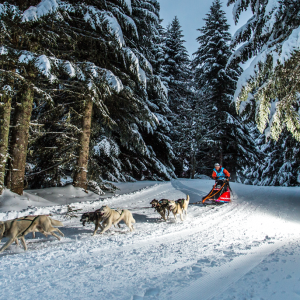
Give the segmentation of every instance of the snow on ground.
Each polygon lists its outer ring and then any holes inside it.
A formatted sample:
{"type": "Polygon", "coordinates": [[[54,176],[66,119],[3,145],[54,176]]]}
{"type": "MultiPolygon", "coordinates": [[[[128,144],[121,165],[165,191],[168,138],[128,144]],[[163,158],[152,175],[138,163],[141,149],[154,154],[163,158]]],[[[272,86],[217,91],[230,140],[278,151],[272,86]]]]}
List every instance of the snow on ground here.
{"type": "Polygon", "coordinates": [[[136,183],[120,184],[121,191],[107,199],[69,187],[52,190],[27,191],[30,196],[34,191],[50,205],[43,207],[37,205],[5,212],[4,206],[0,207],[0,221],[27,214],[52,213],[54,218],[64,222],[65,226],[61,229],[66,236],[60,241],[39,235],[34,239],[27,237],[28,247],[27,252],[14,245],[0,255],[0,299],[129,299],[133,300],[150,299],[290,299],[300,299],[300,274],[299,270],[300,252],[300,188],[265,187],[249,186],[232,183],[234,195],[232,203],[221,206],[212,206],[190,205],[186,220],[175,223],[172,215],[168,222],[158,222],[158,214],[148,208],[150,200],[163,198],[178,199],[189,193],[192,202],[199,201],[210,189],[213,183],[211,180],[181,180],[159,183],[136,183]],[[91,211],[107,204],[114,208],[130,208],[137,222],[135,226],[136,230],[131,234],[123,224],[121,229],[112,229],[103,235],[91,236],[93,225],[82,226],[77,218],[68,219],[63,216],[67,205],[73,201],[72,207],[86,211],[91,211]]]}
{"type": "MultiPolygon", "coordinates": [[[[104,195],[99,196],[91,192],[87,193],[82,189],[73,187],[71,184],[64,187],[49,188],[30,190],[26,190],[22,196],[17,195],[6,189],[0,197],[0,221],[3,217],[6,221],[6,216],[10,218],[13,213],[17,217],[25,215],[29,213],[27,208],[41,207],[62,205],[66,205],[78,202],[94,202],[105,198],[135,192],[159,183],[154,181],[138,181],[140,182],[117,183],[113,183],[118,189],[113,193],[107,193],[104,195]]],[[[54,210],[46,207],[44,213],[48,213],[51,211],[56,211],[57,207],[54,207],[54,210]]]]}

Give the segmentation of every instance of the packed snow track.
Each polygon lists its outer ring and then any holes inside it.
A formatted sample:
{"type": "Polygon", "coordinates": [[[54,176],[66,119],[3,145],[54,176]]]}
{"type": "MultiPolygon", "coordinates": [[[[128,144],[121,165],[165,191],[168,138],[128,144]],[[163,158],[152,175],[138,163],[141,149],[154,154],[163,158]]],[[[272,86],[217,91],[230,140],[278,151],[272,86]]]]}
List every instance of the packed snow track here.
{"type": "Polygon", "coordinates": [[[300,188],[293,188],[248,186],[232,183],[233,195],[232,203],[214,207],[190,204],[187,219],[175,223],[172,214],[167,222],[158,221],[159,215],[152,209],[147,209],[151,200],[164,198],[177,199],[189,194],[192,202],[197,202],[209,191],[213,184],[211,180],[182,180],[161,183],[130,193],[102,200],[96,200],[74,203],[72,207],[86,211],[92,211],[106,204],[113,208],[131,209],[136,222],[134,232],[130,233],[125,224],[121,223],[121,229],[113,228],[103,235],[91,236],[94,225],[82,226],[78,218],[65,219],[62,213],[67,209],[65,205],[42,207],[32,207],[18,211],[0,213],[0,221],[29,214],[52,213],[54,218],[62,221],[66,225],[61,229],[66,236],[60,241],[37,234],[36,238],[27,237],[28,251],[14,245],[0,255],[0,299],[178,299],[300,299],[300,275],[298,266],[300,258],[300,188]]]}

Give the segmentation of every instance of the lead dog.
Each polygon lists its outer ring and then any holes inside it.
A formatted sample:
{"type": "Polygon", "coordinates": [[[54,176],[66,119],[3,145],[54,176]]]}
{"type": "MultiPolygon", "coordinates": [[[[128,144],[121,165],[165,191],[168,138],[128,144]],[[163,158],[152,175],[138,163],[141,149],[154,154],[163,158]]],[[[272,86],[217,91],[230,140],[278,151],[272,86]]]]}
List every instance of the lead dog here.
{"type": "Polygon", "coordinates": [[[19,218],[17,219],[0,222],[0,242],[3,237],[7,237],[8,240],[3,246],[0,250],[0,253],[10,246],[13,242],[20,238],[25,251],[27,250],[27,246],[25,240],[25,235],[31,232],[40,232],[46,236],[47,234],[55,236],[60,241],[60,237],[53,232],[56,231],[62,236],[64,236],[62,232],[57,228],[52,227],[55,226],[64,226],[61,222],[50,218],[49,216],[40,215],[38,216],[34,216],[23,218],[19,218]]]}
{"type": "Polygon", "coordinates": [[[161,215],[161,219],[165,220],[166,221],[168,219],[170,211],[169,206],[169,200],[167,199],[162,199],[159,201],[155,199],[150,202],[150,203],[155,210],[161,215]],[[166,216],[166,210],[168,212],[167,219],[166,216]]]}
{"type": "MultiPolygon", "coordinates": [[[[99,209],[94,212],[88,212],[83,214],[80,220],[81,223],[82,221],[82,224],[84,227],[86,222],[90,223],[91,222],[95,224],[95,228],[93,233],[92,235],[93,237],[96,233],[99,227],[100,227],[102,231],[104,227],[103,226],[106,226],[107,220],[104,219],[100,212],[100,209],[99,209]],[[102,221],[102,225],[101,224],[102,221]]],[[[120,225],[118,223],[118,225],[120,229],[120,225]]]]}
{"type": "Polygon", "coordinates": [[[176,215],[179,214],[182,221],[183,221],[183,215],[184,211],[187,217],[187,210],[189,203],[190,198],[188,194],[186,199],[179,199],[176,201],[171,200],[169,203],[169,207],[173,214],[176,222],[177,220],[176,215]]]}
{"type": "Polygon", "coordinates": [[[102,234],[109,229],[112,225],[117,225],[122,219],[129,228],[131,232],[134,230],[132,223],[136,223],[135,219],[133,218],[132,213],[128,210],[117,211],[112,209],[107,206],[103,206],[100,210],[100,214],[101,216],[105,221],[105,225],[100,234],[102,234]]]}

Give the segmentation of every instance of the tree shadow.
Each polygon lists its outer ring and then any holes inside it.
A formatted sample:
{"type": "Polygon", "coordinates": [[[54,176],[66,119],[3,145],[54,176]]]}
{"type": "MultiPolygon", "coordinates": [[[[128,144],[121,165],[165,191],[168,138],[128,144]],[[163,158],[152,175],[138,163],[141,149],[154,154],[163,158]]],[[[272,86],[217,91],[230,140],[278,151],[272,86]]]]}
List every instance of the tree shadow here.
{"type": "Polygon", "coordinates": [[[159,221],[160,217],[159,213],[157,217],[158,218],[147,217],[149,216],[141,214],[133,213],[133,216],[137,223],[157,223],[159,221]]]}
{"type": "Polygon", "coordinates": [[[207,192],[204,192],[187,186],[178,180],[172,180],[171,183],[174,188],[190,196],[190,203],[193,203],[202,201],[202,198],[207,195],[207,192]]]}

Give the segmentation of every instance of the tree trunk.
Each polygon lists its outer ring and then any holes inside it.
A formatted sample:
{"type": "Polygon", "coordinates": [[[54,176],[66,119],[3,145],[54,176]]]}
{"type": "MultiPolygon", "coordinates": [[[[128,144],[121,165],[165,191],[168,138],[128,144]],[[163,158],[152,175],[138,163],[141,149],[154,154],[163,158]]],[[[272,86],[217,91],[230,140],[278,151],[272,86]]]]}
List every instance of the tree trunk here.
{"type": "Polygon", "coordinates": [[[14,126],[12,129],[12,135],[10,147],[10,166],[8,174],[8,187],[11,191],[20,195],[23,195],[24,183],[25,170],[29,133],[29,126],[31,117],[33,102],[33,91],[27,86],[21,93],[19,100],[22,100],[17,105],[14,116],[14,126]]]}
{"type": "Polygon", "coordinates": [[[93,103],[91,100],[87,100],[85,104],[83,115],[82,132],[80,140],[80,147],[76,170],[74,175],[73,182],[74,187],[80,187],[86,190],[87,188],[87,172],[89,153],[89,149],[91,130],[92,111],[93,107],[93,103]]]}
{"type": "Polygon", "coordinates": [[[1,98],[0,103],[1,101],[0,108],[0,129],[1,127],[0,134],[0,195],[1,195],[4,188],[5,170],[8,154],[8,148],[9,128],[10,124],[11,108],[11,97],[7,95],[3,95],[1,98]]]}
{"type": "Polygon", "coordinates": [[[221,141],[220,152],[220,165],[223,166],[223,144],[221,141]]]}
{"type": "Polygon", "coordinates": [[[192,165],[191,172],[191,177],[189,178],[194,179],[195,175],[196,164],[195,153],[196,152],[192,151],[191,156],[191,167],[192,165]]]}

